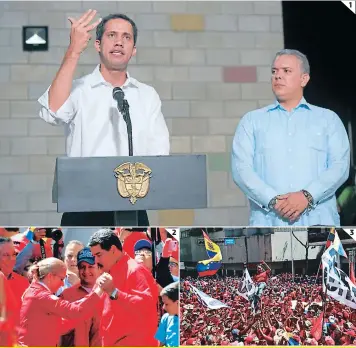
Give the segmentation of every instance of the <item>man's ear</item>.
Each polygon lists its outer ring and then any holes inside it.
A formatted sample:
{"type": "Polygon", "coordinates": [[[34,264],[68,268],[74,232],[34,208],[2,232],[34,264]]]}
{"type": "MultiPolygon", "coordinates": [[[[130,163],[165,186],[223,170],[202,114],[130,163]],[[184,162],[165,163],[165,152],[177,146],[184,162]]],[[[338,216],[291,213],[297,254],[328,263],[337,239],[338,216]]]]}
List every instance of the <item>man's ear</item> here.
{"type": "Polygon", "coordinates": [[[302,76],[302,80],[301,85],[303,88],[306,87],[306,86],[308,83],[310,79],[310,75],[308,74],[303,74],[302,76]]]}
{"type": "Polygon", "coordinates": [[[95,46],[94,44],[96,50],[97,50],[98,53],[100,53],[101,49],[101,41],[100,40],[96,40],[95,42],[95,46]]]}

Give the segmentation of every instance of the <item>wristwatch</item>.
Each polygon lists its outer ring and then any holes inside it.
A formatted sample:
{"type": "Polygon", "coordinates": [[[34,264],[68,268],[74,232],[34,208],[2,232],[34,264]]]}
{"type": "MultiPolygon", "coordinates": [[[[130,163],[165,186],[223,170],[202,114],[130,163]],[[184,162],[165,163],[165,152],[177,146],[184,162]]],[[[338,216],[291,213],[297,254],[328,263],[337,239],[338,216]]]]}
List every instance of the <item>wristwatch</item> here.
{"type": "Polygon", "coordinates": [[[312,210],[314,205],[314,200],[312,196],[308,191],[304,190],[301,191],[307,199],[308,201],[308,205],[306,209],[308,212],[312,210]]]}
{"type": "Polygon", "coordinates": [[[111,294],[110,297],[111,300],[117,300],[118,296],[118,293],[119,291],[116,287],[111,294]]]}
{"type": "Polygon", "coordinates": [[[277,202],[278,196],[274,196],[276,197],[273,197],[270,201],[268,205],[268,208],[271,210],[273,210],[277,202]]]}

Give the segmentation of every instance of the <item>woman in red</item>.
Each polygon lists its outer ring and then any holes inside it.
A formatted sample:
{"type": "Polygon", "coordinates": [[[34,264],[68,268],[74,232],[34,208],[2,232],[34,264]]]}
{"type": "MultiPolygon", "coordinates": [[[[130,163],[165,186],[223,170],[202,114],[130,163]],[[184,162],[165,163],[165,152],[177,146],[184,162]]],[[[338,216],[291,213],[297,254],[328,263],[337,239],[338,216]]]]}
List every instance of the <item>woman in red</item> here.
{"type": "Polygon", "coordinates": [[[31,267],[31,271],[33,278],[33,282],[23,295],[22,305],[20,313],[20,326],[18,330],[18,344],[25,346],[57,346],[61,335],[69,329],[68,321],[65,323],[63,319],[75,319],[84,318],[93,313],[100,301],[100,297],[103,293],[102,289],[98,286],[88,295],[80,301],[74,302],[70,302],[60,299],[53,294],[61,287],[66,276],[66,268],[63,262],[55,258],[48,258],[31,267]]]}

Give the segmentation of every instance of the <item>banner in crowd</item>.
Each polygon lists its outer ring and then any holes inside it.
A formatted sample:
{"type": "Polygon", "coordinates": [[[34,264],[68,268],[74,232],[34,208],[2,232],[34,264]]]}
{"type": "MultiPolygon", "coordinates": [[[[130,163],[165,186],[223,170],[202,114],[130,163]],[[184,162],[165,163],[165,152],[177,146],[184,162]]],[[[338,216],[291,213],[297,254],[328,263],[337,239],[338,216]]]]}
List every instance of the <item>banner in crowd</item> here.
{"type": "Polygon", "coordinates": [[[211,297],[198,289],[191,284],[189,282],[189,284],[193,291],[208,308],[213,309],[226,308],[230,308],[229,306],[218,300],[211,297]]]}
{"type": "Polygon", "coordinates": [[[241,296],[247,300],[249,300],[249,297],[254,294],[255,290],[255,286],[251,278],[247,268],[245,268],[245,271],[244,269],[242,280],[241,280],[237,289],[237,293],[241,296]]]}
{"type": "Polygon", "coordinates": [[[333,243],[324,253],[322,256],[323,270],[323,291],[329,296],[333,298],[342,304],[346,305],[352,308],[356,309],[356,286],[352,282],[345,272],[344,272],[336,266],[336,258],[337,254],[342,255],[346,254],[342,247],[341,243],[333,243]]]}
{"type": "Polygon", "coordinates": [[[212,242],[207,234],[203,231],[204,241],[207,254],[209,258],[210,259],[199,261],[197,265],[197,270],[200,277],[207,276],[211,276],[217,273],[221,266],[222,256],[220,248],[216,243],[212,242]]]}

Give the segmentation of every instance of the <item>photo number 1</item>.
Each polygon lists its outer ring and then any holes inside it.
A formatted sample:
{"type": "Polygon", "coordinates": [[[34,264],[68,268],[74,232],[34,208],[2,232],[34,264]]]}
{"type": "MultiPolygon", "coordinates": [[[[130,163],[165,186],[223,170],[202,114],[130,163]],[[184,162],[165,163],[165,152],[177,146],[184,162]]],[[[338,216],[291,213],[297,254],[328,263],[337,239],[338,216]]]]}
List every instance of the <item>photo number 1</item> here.
{"type": "Polygon", "coordinates": [[[356,14],[356,1],[342,1],[343,4],[347,7],[355,14],[356,14]]]}

